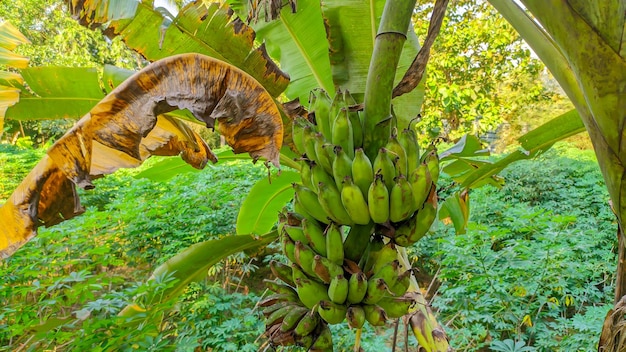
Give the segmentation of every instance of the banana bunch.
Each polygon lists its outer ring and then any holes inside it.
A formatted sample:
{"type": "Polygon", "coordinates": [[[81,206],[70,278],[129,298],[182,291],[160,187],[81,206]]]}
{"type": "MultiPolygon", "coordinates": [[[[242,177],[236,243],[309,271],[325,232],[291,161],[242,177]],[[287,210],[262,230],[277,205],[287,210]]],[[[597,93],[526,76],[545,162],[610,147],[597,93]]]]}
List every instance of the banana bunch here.
{"type": "Polygon", "coordinates": [[[396,246],[409,246],[425,235],[437,215],[437,194],[435,184],[439,175],[439,161],[435,147],[428,147],[421,155],[415,131],[393,129],[388,143],[374,157],[366,155],[363,148],[363,123],[361,113],[350,108],[357,104],[348,91],[338,92],[332,99],[325,91],[317,89],[311,92],[309,116],[295,118],[293,125],[293,141],[300,155],[301,183],[293,183],[295,193],[292,211],[284,210],[279,216],[278,230],[283,252],[290,264],[272,262],[270,266],[277,280],[268,281],[268,285],[274,293],[261,302],[266,319],[266,333],[272,343],[278,345],[298,344],[313,350],[332,350],[332,340],[327,325],[341,323],[346,319],[350,327],[360,329],[367,322],[375,326],[384,325],[388,319],[404,316],[415,308],[415,297],[408,289],[413,271],[400,265],[396,246]]]}

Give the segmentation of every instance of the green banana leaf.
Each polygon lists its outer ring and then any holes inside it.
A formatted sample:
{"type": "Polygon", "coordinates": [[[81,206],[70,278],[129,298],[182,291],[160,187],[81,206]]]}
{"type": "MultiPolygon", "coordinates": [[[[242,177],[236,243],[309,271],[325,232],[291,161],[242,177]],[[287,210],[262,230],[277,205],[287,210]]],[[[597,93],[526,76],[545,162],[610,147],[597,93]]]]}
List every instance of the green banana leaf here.
{"type": "Polygon", "coordinates": [[[300,182],[301,178],[299,172],[287,171],[282,171],[280,175],[271,179],[265,178],[258,181],[251,189],[247,195],[239,211],[236,226],[236,230],[238,234],[263,233],[270,231],[276,223],[278,212],[293,198],[294,192],[292,185],[295,182],[300,182]]]}
{"type": "MultiPolygon", "coordinates": [[[[167,301],[177,296],[196,278],[205,276],[208,269],[215,264],[231,255],[246,250],[250,250],[264,246],[275,240],[278,236],[276,231],[261,236],[249,235],[228,236],[219,239],[206,241],[192,245],[168,260],[154,270],[150,278],[151,279],[168,274],[172,275],[176,281],[174,285],[166,289],[163,293],[161,301],[167,301]]],[[[141,312],[134,303],[124,308],[118,315],[131,318],[141,312]]],[[[144,307],[144,309],[150,309],[150,307],[144,307]]]]}
{"type": "Polygon", "coordinates": [[[456,234],[462,234],[466,233],[467,224],[469,219],[470,210],[469,193],[465,190],[460,192],[456,192],[452,195],[448,196],[441,206],[438,212],[438,218],[444,222],[451,221],[454,227],[456,234]]]}
{"type": "MultiPolygon", "coordinates": [[[[26,67],[29,59],[13,53],[10,51],[14,49],[19,45],[30,41],[19,32],[19,30],[8,22],[0,22],[0,64],[16,67],[26,67]]],[[[5,116],[7,109],[15,104],[19,101],[19,95],[23,88],[23,80],[21,75],[12,72],[8,72],[0,70],[0,136],[2,135],[5,116]]]]}
{"type": "Polygon", "coordinates": [[[153,8],[150,2],[139,2],[136,11],[131,17],[118,15],[119,19],[110,19],[102,7],[80,11],[78,15],[84,25],[90,26],[106,23],[105,33],[109,35],[118,35],[123,39],[127,46],[135,50],[151,61],[181,53],[196,52],[222,60],[242,69],[264,86],[272,96],[276,97],[282,93],[289,83],[289,79],[266,54],[263,46],[255,47],[255,32],[240,20],[232,17],[232,13],[227,5],[211,4],[206,7],[202,1],[188,3],[174,19],[162,10],[153,8]]]}

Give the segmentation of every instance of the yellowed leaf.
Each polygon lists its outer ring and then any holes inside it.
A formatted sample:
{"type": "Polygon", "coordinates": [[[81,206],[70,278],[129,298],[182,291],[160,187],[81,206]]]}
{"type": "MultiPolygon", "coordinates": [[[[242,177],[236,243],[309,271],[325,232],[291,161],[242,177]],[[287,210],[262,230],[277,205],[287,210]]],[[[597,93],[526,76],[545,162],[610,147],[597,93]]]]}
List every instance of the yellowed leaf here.
{"type": "Polygon", "coordinates": [[[235,67],[209,57],[197,54],[182,54],[155,62],[132,76],[103,99],[56,142],[0,209],[0,256],[7,257],[36,234],[37,227],[41,225],[50,226],[80,214],[84,211],[76,194],[76,186],[87,189],[94,188],[92,180],[114,171],[121,167],[136,167],[151,155],[179,155],[187,162],[198,169],[204,167],[208,160],[216,162],[216,157],[200,136],[180,121],[163,115],[177,109],[187,109],[198,119],[205,122],[208,127],[216,126],[236,153],[248,152],[254,160],[265,158],[278,167],[279,151],[282,144],[283,129],[280,112],[269,93],[251,77],[235,67]]]}

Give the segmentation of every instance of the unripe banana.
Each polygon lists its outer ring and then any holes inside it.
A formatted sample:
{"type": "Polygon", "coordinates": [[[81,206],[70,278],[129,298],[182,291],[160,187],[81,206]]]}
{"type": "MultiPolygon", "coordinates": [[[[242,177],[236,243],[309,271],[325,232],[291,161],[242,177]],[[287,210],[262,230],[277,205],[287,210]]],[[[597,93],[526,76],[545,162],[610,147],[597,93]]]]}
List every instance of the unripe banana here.
{"type": "Polygon", "coordinates": [[[301,347],[303,347],[306,351],[310,351],[310,349],[312,345],[316,338],[317,337],[312,334],[309,334],[300,336],[296,335],[294,339],[295,341],[295,345],[301,347]]]}
{"type": "Polygon", "coordinates": [[[346,176],[343,181],[343,186],[341,190],[341,196],[342,204],[354,223],[358,225],[366,225],[370,223],[371,219],[367,202],[359,187],[352,182],[352,178],[350,176],[346,176]]]}
{"type": "Polygon", "coordinates": [[[370,305],[375,304],[385,296],[389,293],[388,286],[383,278],[376,278],[374,279],[368,279],[368,285],[367,292],[362,302],[370,305]]]}
{"type": "Polygon", "coordinates": [[[381,173],[377,173],[375,178],[368,191],[368,207],[371,219],[376,223],[382,224],[388,222],[390,213],[389,204],[389,193],[387,187],[383,181],[383,177],[381,173]]]}
{"type": "Polygon", "coordinates": [[[369,256],[371,260],[367,265],[367,270],[364,269],[364,272],[369,272],[370,270],[374,273],[379,272],[383,267],[389,263],[393,262],[397,257],[397,252],[395,246],[391,243],[385,244],[380,241],[372,241],[371,246],[370,244],[372,250],[370,251],[369,256]],[[370,262],[372,265],[370,266],[370,262]]]}
{"type": "Polygon", "coordinates": [[[322,148],[329,157],[330,157],[331,165],[332,166],[336,157],[334,150],[335,146],[333,144],[329,143],[324,143],[322,146],[322,148]]]}
{"type": "Polygon", "coordinates": [[[424,202],[428,196],[430,192],[432,184],[430,173],[426,164],[419,164],[419,166],[410,173],[408,180],[411,186],[413,193],[413,203],[417,210],[418,209],[422,208],[424,202]]]}
{"type": "Polygon", "coordinates": [[[338,304],[342,304],[346,301],[348,293],[349,285],[349,281],[345,278],[343,274],[339,274],[341,275],[334,276],[331,281],[329,286],[328,293],[330,300],[334,303],[338,304]]]}
{"type": "Polygon", "coordinates": [[[344,304],[338,304],[325,300],[319,301],[318,312],[321,318],[330,324],[338,324],[342,322],[346,316],[347,308],[344,304]]]}
{"type": "Polygon", "coordinates": [[[354,329],[358,329],[362,328],[366,320],[365,312],[362,306],[358,305],[353,305],[348,307],[346,314],[346,317],[349,327],[354,329]]]}
{"type": "Polygon", "coordinates": [[[352,274],[348,281],[348,292],[347,299],[348,303],[353,304],[357,304],[362,302],[367,292],[368,285],[368,281],[366,275],[362,272],[359,272],[352,274]]]}
{"type": "Polygon", "coordinates": [[[397,128],[393,126],[389,140],[385,148],[397,156],[397,159],[395,160],[396,176],[400,174],[407,175],[407,156],[406,152],[403,147],[400,143],[398,139],[398,135],[397,128]]]}
{"type": "Polygon", "coordinates": [[[358,263],[364,253],[366,249],[369,244],[371,234],[374,227],[372,223],[366,225],[357,225],[351,226],[346,238],[343,244],[344,253],[344,257],[355,262],[358,263]]]}
{"type": "Polygon", "coordinates": [[[267,327],[268,326],[277,324],[281,324],[284,319],[284,317],[295,307],[291,306],[285,306],[278,309],[267,316],[265,322],[267,327]]]}
{"type": "Polygon", "coordinates": [[[319,316],[316,311],[309,310],[309,312],[303,316],[296,326],[293,331],[296,336],[305,336],[311,334],[319,324],[319,316]]]}
{"type": "Polygon", "coordinates": [[[309,309],[303,306],[292,307],[292,308],[284,317],[281,326],[281,331],[286,332],[290,331],[294,329],[302,318],[304,316],[309,312],[309,309]]]}
{"type": "Polygon", "coordinates": [[[413,270],[409,269],[404,272],[397,277],[395,284],[389,287],[389,288],[393,295],[397,297],[402,296],[406,293],[410,285],[410,282],[412,271],[413,270]]]}
{"type": "Polygon", "coordinates": [[[335,155],[335,159],[332,166],[332,174],[336,184],[339,191],[341,191],[343,187],[343,181],[345,177],[352,176],[352,160],[343,149],[341,146],[335,146],[334,151],[335,155]]]}
{"type": "Polygon", "coordinates": [[[409,183],[404,175],[400,174],[395,179],[395,181],[389,195],[390,210],[389,218],[392,222],[397,223],[409,218],[414,213],[417,208],[414,203],[413,191],[409,183]]]}
{"type": "Polygon", "coordinates": [[[317,254],[308,246],[299,241],[295,241],[295,254],[296,262],[300,267],[304,273],[305,273],[310,277],[316,277],[316,273],[312,270],[314,263],[314,256],[317,254]]]}
{"type": "Polygon", "coordinates": [[[429,172],[431,176],[432,182],[436,184],[437,183],[440,171],[439,166],[439,160],[436,148],[431,144],[426,150],[422,156],[422,163],[427,164],[429,172]]]}
{"type": "MultiPolygon", "coordinates": [[[[320,222],[328,224],[329,220],[327,214],[321,206],[319,202],[317,194],[310,189],[305,187],[302,185],[297,183],[293,183],[292,185],[295,191],[294,200],[295,203],[294,208],[301,207],[304,209],[304,213],[308,214],[320,222]]],[[[301,210],[296,210],[299,212],[301,210]]]]}
{"type": "Polygon", "coordinates": [[[318,199],[320,205],[328,217],[339,224],[346,225],[352,224],[352,220],[346,211],[341,201],[341,196],[334,183],[329,183],[319,182],[318,187],[318,199]]]}
{"type": "Polygon", "coordinates": [[[344,258],[343,243],[343,237],[341,227],[337,224],[332,221],[326,229],[326,238],[327,258],[332,262],[340,266],[343,265],[344,258]]]}
{"type": "Polygon", "coordinates": [[[301,227],[304,235],[307,241],[302,243],[308,244],[316,253],[326,257],[326,239],[324,234],[323,229],[318,222],[314,220],[310,220],[305,218],[301,222],[301,227]]]}
{"type": "Polygon", "coordinates": [[[326,284],[330,284],[332,278],[338,275],[342,275],[344,271],[342,267],[332,262],[327,258],[317,254],[314,258],[313,271],[317,274],[315,275],[326,284]]]}
{"type": "Polygon", "coordinates": [[[307,245],[309,242],[305,235],[301,226],[298,226],[284,225],[283,228],[292,241],[297,242],[295,241],[300,241],[307,245]]]}
{"type": "Polygon", "coordinates": [[[410,297],[403,296],[405,297],[385,297],[376,304],[380,307],[383,308],[388,318],[399,318],[407,314],[408,314],[409,310],[417,303],[410,297]]]}
{"type": "Polygon", "coordinates": [[[376,272],[373,275],[369,280],[380,278],[384,280],[388,288],[396,284],[398,277],[398,272],[397,272],[399,265],[399,261],[396,259],[384,265],[376,272]]]}
{"type": "Polygon", "coordinates": [[[285,219],[287,225],[294,226],[301,226],[301,221],[305,218],[302,214],[295,212],[287,211],[283,208],[284,216],[284,221],[285,219]]]}
{"type": "Polygon", "coordinates": [[[307,124],[311,124],[305,118],[298,116],[292,121],[292,139],[297,152],[301,155],[306,153],[304,146],[304,128],[307,124]]]}
{"type": "Polygon", "coordinates": [[[311,309],[317,305],[320,301],[325,300],[327,301],[330,300],[327,293],[327,286],[323,284],[310,279],[307,279],[298,277],[295,281],[297,288],[297,292],[301,302],[308,308],[311,309]]]}
{"type": "Polygon", "coordinates": [[[288,284],[284,282],[275,280],[264,279],[263,281],[266,286],[272,291],[279,294],[286,294],[291,295],[295,293],[296,289],[288,284]]]}
{"type": "Polygon", "coordinates": [[[343,108],[338,114],[335,118],[332,129],[332,144],[341,146],[350,159],[354,159],[354,150],[353,129],[349,118],[349,114],[347,108],[343,108]]]}
{"type": "Polygon", "coordinates": [[[287,284],[291,286],[295,286],[295,283],[293,281],[293,274],[291,266],[278,261],[272,259],[269,264],[270,269],[275,276],[287,284]]]}
{"type": "Polygon", "coordinates": [[[380,307],[376,305],[364,305],[363,308],[365,312],[365,317],[368,322],[373,326],[384,326],[388,318],[384,310],[380,307]]]}
{"type": "Polygon", "coordinates": [[[323,167],[313,161],[311,164],[311,180],[313,184],[312,190],[319,194],[319,183],[322,182],[328,185],[330,184],[335,185],[335,182],[333,176],[325,171],[323,167]]]}
{"type": "Polygon", "coordinates": [[[357,148],[355,151],[355,156],[352,162],[352,174],[354,183],[358,186],[363,194],[366,195],[372,182],[374,181],[374,175],[373,166],[370,160],[367,156],[362,148],[357,148]]]}
{"type": "Polygon", "coordinates": [[[330,140],[331,136],[331,128],[334,115],[331,118],[330,111],[332,101],[327,92],[322,89],[315,89],[311,91],[310,104],[310,109],[312,108],[314,112],[315,116],[315,121],[318,127],[318,129],[323,135],[325,139],[330,140]]]}
{"type": "Polygon", "coordinates": [[[281,237],[282,252],[291,262],[295,262],[295,244],[287,235],[281,237]]]}
{"type": "Polygon", "coordinates": [[[308,125],[304,127],[303,134],[303,138],[305,153],[305,155],[309,160],[317,162],[318,160],[317,155],[315,149],[315,138],[314,136],[317,132],[313,126],[308,126],[308,125]]]}
{"type": "Polygon", "coordinates": [[[308,350],[308,351],[312,352],[333,351],[332,333],[330,329],[327,324],[320,324],[319,331],[320,329],[318,336],[308,350]]]}
{"type": "Polygon", "coordinates": [[[317,133],[314,135],[315,143],[315,151],[319,166],[320,164],[327,173],[332,174],[332,161],[331,157],[328,153],[327,149],[324,149],[323,146],[326,142],[326,141],[321,133],[317,133]]]}
{"type": "Polygon", "coordinates": [[[392,188],[394,183],[394,179],[396,175],[394,160],[397,156],[396,157],[394,153],[393,157],[387,148],[382,147],[379,151],[374,161],[373,165],[373,169],[376,174],[380,173],[385,184],[388,190],[392,188]]]}
{"type": "Polygon", "coordinates": [[[411,219],[395,230],[394,242],[399,246],[406,247],[411,245],[418,241],[427,233],[435,219],[437,214],[437,208],[430,202],[425,202],[422,209],[419,210],[411,219]]]}
{"type": "Polygon", "coordinates": [[[407,171],[409,174],[412,170],[416,169],[419,164],[420,154],[419,150],[419,146],[416,135],[415,131],[411,128],[405,128],[399,133],[398,140],[404,149],[406,154],[407,166],[407,171]]]}
{"type": "Polygon", "coordinates": [[[276,311],[282,308],[287,307],[295,307],[300,306],[299,301],[287,301],[283,300],[271,305],[264,308],[263,307],[262,313],[265,318],[266,318],[276,311]]]}
{"type": "Polygon", "coordinates": [[[345,102],[349,112],[349,117],[352,127],[353,131],[354,147],[359,148],[363,146],[363,138],[364,140],[362,118],[358,111],[351,111],[351,107],[357,104],[357,103],[353,96],[349,92],[348,90],[344,90],[344,102],[345,102]]]}

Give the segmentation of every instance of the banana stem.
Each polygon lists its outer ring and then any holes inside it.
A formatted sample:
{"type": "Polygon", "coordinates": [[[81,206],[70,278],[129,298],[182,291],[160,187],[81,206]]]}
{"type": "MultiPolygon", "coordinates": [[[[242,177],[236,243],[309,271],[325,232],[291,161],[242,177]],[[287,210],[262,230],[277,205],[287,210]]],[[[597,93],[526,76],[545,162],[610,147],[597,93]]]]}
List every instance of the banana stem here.
{"type": "Polygon", "coordinates": [[[356,330],[355,341],[354,348],[354,352],[360,352],[361,348],[360,346],[361,340],[362,328],[360,328],[356,330]]]}
{"type": "Polygon", "coordinates": [[[373,160],[379,149],[387,143],[390,134],[391,110],[391,102],[394,79],[401,52],[406,39],[412,13],[415,7],[416,0],[387,0],[385,5],[375,40],[366,83],[364,98],[364,148],[367,155],[373,160]]]}
{"type": "MultiPolygon", "coordinates": [[[[409,321],[412,331],[419,343],[426,351],[439,352],[444,352],[451,350],[448,343],[445,333],[441,325],[437,322],[436,318],[432,312],[428,303],[420,290],[419,285],[415,277],[411,276],[410,284],[408,291],[414,293],[414,298],[416,302],[415,309],[411,314],[409,321]]],[[[412,267],[407,255],[406,248],[397,246],[398,259],[403,267],[408,269],[412,267]]]]}

